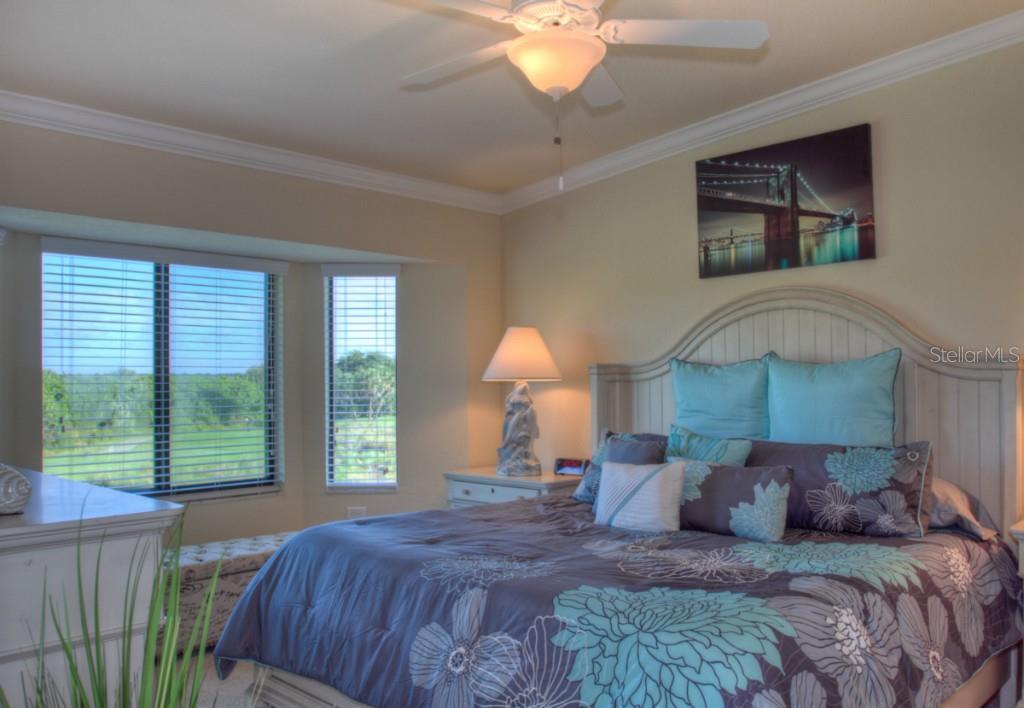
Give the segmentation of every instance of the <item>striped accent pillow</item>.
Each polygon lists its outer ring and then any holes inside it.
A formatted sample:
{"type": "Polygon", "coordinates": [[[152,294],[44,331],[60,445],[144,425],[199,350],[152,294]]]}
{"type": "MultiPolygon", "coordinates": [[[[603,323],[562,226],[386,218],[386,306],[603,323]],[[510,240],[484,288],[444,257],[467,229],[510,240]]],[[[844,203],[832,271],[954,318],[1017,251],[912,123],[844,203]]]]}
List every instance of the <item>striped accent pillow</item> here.
{"type": "Polygon", "coordinates": [[[600,486],[595,506],[595,520],[598,524],[637,531],[664,532],[678,531],[680,523],[679,510],[682,494],[684,467],[682,461],[648,465],[632,465],[620,463],[606,462],[603,466],[600,486]]]}

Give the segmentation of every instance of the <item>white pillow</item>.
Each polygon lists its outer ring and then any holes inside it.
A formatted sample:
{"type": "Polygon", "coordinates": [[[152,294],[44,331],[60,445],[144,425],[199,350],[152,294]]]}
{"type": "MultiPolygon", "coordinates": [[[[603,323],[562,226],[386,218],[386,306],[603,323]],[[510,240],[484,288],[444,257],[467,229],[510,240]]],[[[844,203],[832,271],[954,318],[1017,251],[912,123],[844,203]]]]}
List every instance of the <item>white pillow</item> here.
{"type": "Polygon", "coordinates": [[[680,508],[683,486],[684,462],[672,462],[650,465],[633,465],[606,461],[602,467],[601,482],[595,506],[595,520],[598,524],[638,531],[663,532],[679,531],[680,526],[680,508]]]}

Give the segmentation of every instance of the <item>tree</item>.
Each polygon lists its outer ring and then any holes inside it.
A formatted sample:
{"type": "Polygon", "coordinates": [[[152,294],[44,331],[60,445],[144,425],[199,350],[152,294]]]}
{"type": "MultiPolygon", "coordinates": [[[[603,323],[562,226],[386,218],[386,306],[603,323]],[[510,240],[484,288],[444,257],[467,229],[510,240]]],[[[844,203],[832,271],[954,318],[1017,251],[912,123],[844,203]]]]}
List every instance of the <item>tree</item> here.
{"type": "Polygon", "coordinates": [[[396,375],[394,358],[379,352],[371,352],[353,351],[335,362],[334,375],[335,409],[339,418],[365,418],[376,419],[383,416],[394,414],[396,406],[396,375]]]}
{"type": "Polygon", "coordinates": [[[48,369],[43,371],[43,405],[44,427],[44,447],[52,447],[58,445],[62,442],[68,426],[71,424],[69,400],[67,394],[64,376],[48,369]]]}

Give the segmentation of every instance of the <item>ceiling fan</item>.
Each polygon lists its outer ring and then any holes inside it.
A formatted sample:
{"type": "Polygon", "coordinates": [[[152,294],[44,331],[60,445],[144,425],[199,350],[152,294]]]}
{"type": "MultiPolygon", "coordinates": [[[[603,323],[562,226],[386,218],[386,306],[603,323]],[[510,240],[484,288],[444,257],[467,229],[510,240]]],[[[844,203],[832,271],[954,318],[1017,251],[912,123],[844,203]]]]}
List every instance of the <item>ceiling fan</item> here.
{"type": "Polygon", "coordinates": [[[592,107],[610,106],[623,99],[621,90],[602,63],[609,44],[654,45],[739,49],[757,49],[769,38],[766,22],[669,19],[603,19],[600,8],[604,0],[514,0],[510,9],[482,0],[429,0],[434,4],[512,25],[523,34],[519,38],[498,43],[407,76],[402,83],[407,86],[427,85],[506,55],[523,73],[532,85],[557,101],[581,86],[583,99],[592,107]]]}

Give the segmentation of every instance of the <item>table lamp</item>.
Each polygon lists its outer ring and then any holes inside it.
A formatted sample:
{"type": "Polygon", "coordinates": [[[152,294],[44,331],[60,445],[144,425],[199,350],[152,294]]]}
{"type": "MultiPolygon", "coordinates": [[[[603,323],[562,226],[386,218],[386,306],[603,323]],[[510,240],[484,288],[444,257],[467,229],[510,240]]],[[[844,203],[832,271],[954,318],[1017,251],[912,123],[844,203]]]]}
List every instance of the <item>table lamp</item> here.
{"type": "Polygon", "coordinates": [[[509,327],[506,332],[483,377],[484,382],[514,382],[514,388],[506,399],[502,445],[499,449],[498,475],[516,477],[541,475],[541,465],[533,450],[534,440],[539,437],[539,429],[527,381],[561,381],[561,375],[537,327],[509,327]]]}

